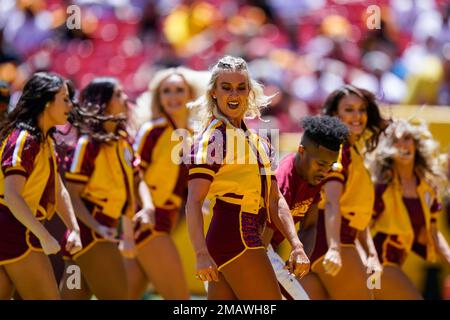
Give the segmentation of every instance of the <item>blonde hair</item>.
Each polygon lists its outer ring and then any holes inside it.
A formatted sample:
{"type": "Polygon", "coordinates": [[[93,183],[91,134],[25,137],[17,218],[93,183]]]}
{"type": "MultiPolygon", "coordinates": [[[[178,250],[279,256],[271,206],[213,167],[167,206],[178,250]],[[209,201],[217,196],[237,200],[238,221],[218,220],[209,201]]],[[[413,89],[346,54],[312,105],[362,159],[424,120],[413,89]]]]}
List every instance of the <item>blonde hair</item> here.
{"type": "Polygon", "coordinates": [[[244,59],[239,57],[227,56],[223,56],[211,69],[211,77],[207,86],[205,93],[196,100],[188,104],[189,109],[199,110],[197,112],[200,130],[204,129],[213,118],[218,118],[226,121],[225,117],[219,112],[216,102],[212,97],[212,90],[215,89],[217,78],[223,72],[242,72],[247,76],[249,89],[248,106],[244,116],[246,118],[261,118],[261,108],[268,106],[271,102],[274,95],[270,96],[266,96],[263,91],[263,86],[259,83],[250,77],[247,64],[244,59]]]}
{"type": "Polygon", "coordinates": [[[394,146],[395,140],[407,135],[411,136],[414,142],[415,149],[414,164],[414,171],[417,176],[430,182],[435,186],[439,186],[443,187],[447,182],[444,170],[440,162],[439,144],[433,137],[426,124],[422,123],[418,125],[414,125],[405,120],[396,120],[391,123],[386,130],[385,134],[378,147],[375,151],[373,157],[373,166],[374,180],[379,183],[390,183],[394,175],[394,158],[398,151],[394,146]]]}
{"type": "MultiPolygon", "coordinates": [[[[206,79],[209,74],[201,71],[195,71],[185,67],[179,66],[181,67],[162,69],[156,72],[148,86],[148,90],[138,97],[136,107],[133,111],[133,118],[135,126],[139,127],[147,121],[156,119],[162,116],[162,108],[160,100],[160,94],[159,89],[162,83],[172,75],[179,75],[185,82],[189,90],[191,100],[196,99],[201,93],[205,91],[206,83],[206,79]]],[[[195,110],[189,110],[189,118],[194,117],[195,110]]]]}

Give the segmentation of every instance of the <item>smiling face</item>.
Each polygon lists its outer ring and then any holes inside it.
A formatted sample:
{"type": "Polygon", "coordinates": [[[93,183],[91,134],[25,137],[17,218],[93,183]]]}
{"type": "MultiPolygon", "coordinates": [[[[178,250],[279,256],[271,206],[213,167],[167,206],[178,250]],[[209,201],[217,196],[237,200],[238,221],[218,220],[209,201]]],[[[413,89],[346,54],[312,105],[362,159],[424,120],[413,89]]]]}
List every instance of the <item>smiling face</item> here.
{"type": "Polygon", "coordinates": [[[337,115],[342,122],[349,128],[350,135],[355,138],[361,135],[364,131],[366,127],[368,118],[367,113],[367,108],[365,102],[361,98],[354,94],[350,94],[343,97],[339,102],[337,109],[337,115]]]}
{"type": "Polygon", "coordinates": [[[243,118],[248,106],[248,98],[250,90],[249,87],[248,75],[242,72],[226,71],[221,71],[218,75],[214,89],[211,92],[212,97],[217,103],[217,105],[222,114],[226,116],[235,126],[239,126],[243,118]]]}
{"type": "Polygon", "coordinates": [[[401,165],[408,165],[414,162],[415,158],[415,145],[413,137],[409,134],[404,134],[399,138],[394,138],[393,145],[397,152],[394,157],[395,163],[401,165]]]}
{"type": "Polygon", "coordinates": [[[171,117],[175,117],[181,113],[186,112],[186,105],[192,97],[191,96],[190,90],[188,85],[182,76],[178,74],[172,74],[164,80],[161,83],[159,87],[159,97],[161,106],[164,111],[171,117]]]}
{"type": "Polygon", "coordinates": [[[44,112],[44,117],[48,122],[45,126],[49,128],[58,125],[62,125],[66,124],[68,117],[70,111],[72,107],[72,103],[69,97],[69,93],[68,88],[66,84],[64,84],[55,96],[53,101],[49,102],[44,112]]]}

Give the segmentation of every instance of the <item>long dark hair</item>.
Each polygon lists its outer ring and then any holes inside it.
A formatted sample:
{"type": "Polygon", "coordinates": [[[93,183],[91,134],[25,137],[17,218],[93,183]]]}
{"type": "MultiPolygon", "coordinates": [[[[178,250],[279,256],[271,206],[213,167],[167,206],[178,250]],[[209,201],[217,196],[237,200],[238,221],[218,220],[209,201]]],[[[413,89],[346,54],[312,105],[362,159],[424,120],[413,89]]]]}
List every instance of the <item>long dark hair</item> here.
{"type": "Polygon", "coordinates": [[[365,102],[367,110],[367,123],[366,128],[373,134],[366,141],[366,151],[371,152],[377,147],[380,134],[385,130],[389,123],[390,122],[382,117],[374,94],[367,90],[350,85],[345,85],[340,88],[332,92],[327,98],[323,107],[323,114],[331,116],[336,116],[337,114],[339,102],[346,96],[353,94],[359,97],[365,102]]]}
{"type": "Polygon", "coordinates": [[[107,106],[113,97],[114,91],[119,84],[117,79],[110,77],[99,77],[91,81],[82,91],[80,95],[80,103],[72,108],[70,119],[70,121],[77,129],[79,135],[86,134],[90,136],[95,141],[102,143],[120,139],[117,133],[108,133],[103,126],[106,121],[115,121],[120,122],[119,126],[123,127],[122,123],[126,121],[126,117],[120,116],[113,116],[105,114],[107,106]]]}
{"type": "MultiPolygon", "coordinates": [[[[39,72],[32,75],[25,85],[21,96],[17,104],[13,110],[7,114],[6,118],[1,125],[0,134],[0,140],[3,141],[11,132],[14,128],[25,129],[42,141],[44,137],[44,134],[38,126],[38,116],[45,110],[47,103],[54,101],[55,96],[65,84],[70,85],[67,81],[57,74],[46,72],[39,72]]],[[[47,133],[52,136],[56,129],[53,128],[47,133]]]]}

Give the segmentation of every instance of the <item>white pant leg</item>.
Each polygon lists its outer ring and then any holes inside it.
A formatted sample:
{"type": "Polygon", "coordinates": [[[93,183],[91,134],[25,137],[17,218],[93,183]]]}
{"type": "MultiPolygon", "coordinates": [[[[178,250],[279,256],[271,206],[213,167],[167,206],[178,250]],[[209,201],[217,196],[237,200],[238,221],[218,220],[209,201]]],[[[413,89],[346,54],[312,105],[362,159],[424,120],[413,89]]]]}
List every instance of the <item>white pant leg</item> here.
{"type": "MultiPolygon", "coordinates": [[[[308,295],[294,275],[289,272],[285,267],[285,263],[281,257],[274,251],[271,245],[269,245],[267,251],[268,256],[271,263],[275,272],[279,285],[283,287],[291,296],[295,300],[310,300],[308,295]]],[[[286,297],[283,296],[283,299],[286,300],[286,297]]]]}

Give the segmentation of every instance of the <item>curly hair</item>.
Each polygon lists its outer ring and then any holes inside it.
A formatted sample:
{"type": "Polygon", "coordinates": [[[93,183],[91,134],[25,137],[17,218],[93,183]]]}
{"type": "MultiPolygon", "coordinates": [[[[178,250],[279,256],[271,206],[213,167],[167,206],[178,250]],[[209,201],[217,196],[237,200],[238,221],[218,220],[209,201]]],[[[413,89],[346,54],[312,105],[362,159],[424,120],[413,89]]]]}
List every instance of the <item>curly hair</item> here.
{"type": "Polygon", "coordinates": [[[341,122],[338,118],[324,115],[325,116],[308,116],[303,119],[301,123],[304,130],[304,134],[302,139],[307,138],[315,143],[333,151],[339,151],[341,144],[347,139],[349,132],[348,128],[341,122]]]}
{"type": "Polygon", "coordinates": [[[417,125],[413,125],[407,121],[403,120],[396,120],[391,123],[385,131],[385,136],[380,141],[379,146],[374,153],[372,165],[374,180],[379,183],[391,183],[394,173],[394,159],[398,151],[394,146],[395,142],[402,137],[409,136],[413,139],[415,148],[414,163],[414,171],[417,176],[431,182],[435,185],[441,185],[446,179],[445,173],[439,162],[439,144],[433,138],[428,128],[425,124],[417,125]]]}
{"type": "Polygon", "coordinates": [[[218,76],[223,72],[242,72],[247,76],[249,88],[250,90],[248,98],[248,107],[243,117],[250,118],[261,118],[261,108],[268,106],[271,102],[274,95],[270,96],[266,96],[263,91],[263,86],[259,83],[251,78],[249,73],[248,66],[244,59],[238,57],[228,56],[224,56],[210,69],[211,77],[204,95],[200,96],[197,100],[188,104],[188,108],[196,109],[201,124],[199,129],[205,128],[212,119],[215,118],[223,119],[223,117],[219,111],[216,101],[212,98],[212,90],[215,89],[218,76]]]}
{"type": "Polygon", "coordinates": [[[370,137],[365,142],[367,152],[371,152],[377,147],[380,135],[385,129],[388,126],[389,122],[381,116],[379,108],[374,94],[367,90],[350,85],[345,85],[340,88],[332,92],[327,98],[323,107],[323,114],[331,116],[336,116],[337,114],[339,102],[345,97],[351,94],[355,95],[362,99],[365,103],[367,108],[367,122],[366,129],[368,129],[370,133],[370,137]]]}
{"type": "Polygon", "coordinates": [[[109,77],[99,77],[91,81],[82,91],[80,97],[80,103],[74,106],[71,111],[70,120],[72,124],[78,131],[78,135],[88,134],[94,141],[101,143],[109,142],[120,138],[119,134],[115,132],[108,133],[103,126],[106,121],[114,121],[119,123],[119,127],[121,128],[125,127],[126,116],[121,115],[117,116],[110,115],[106,115],[106,109],[113,96],[114,92],[119,83],[117,79],[109,77]]]}

